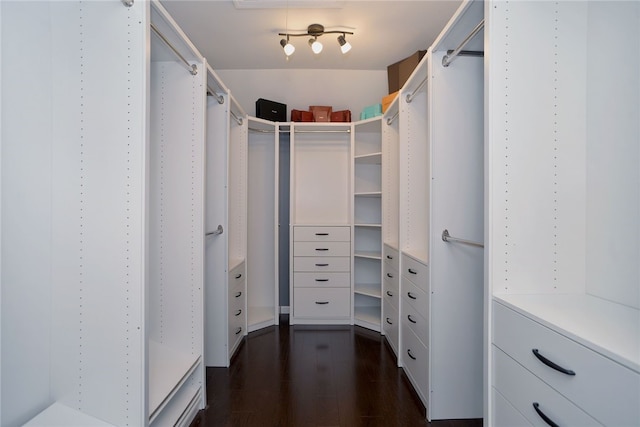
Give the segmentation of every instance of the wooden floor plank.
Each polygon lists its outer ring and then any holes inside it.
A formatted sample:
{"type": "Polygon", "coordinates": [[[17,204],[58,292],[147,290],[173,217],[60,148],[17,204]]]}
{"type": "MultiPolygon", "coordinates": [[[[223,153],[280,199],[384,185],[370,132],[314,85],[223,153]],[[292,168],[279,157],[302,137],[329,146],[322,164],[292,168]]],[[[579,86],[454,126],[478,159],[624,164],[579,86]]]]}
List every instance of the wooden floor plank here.
{"type": "Polygon", "coordinates": [[[269,327],[249,334],[235,356],[230,368],[207,368],[207,408],[199,413],[191,427],[245,426],[250,427],[303,427],[338,426],[343,427],[378,426],[482,427],[482,420],[448,420],[426,423],[425,410],[401,369],[397,368],[395,357],[380,334],[355,326],[289,326],[287,316],[281,316],[280,326],[269,327]]]}

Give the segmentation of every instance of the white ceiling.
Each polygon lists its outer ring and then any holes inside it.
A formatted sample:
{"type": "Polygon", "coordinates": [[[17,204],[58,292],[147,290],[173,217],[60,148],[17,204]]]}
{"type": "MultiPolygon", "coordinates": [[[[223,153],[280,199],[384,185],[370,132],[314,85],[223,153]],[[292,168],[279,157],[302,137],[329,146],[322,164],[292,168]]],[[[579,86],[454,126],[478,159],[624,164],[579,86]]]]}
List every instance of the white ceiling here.
{"type": "Polygon", "coordinates": [[[161,0],[162,4],[209,62],[214,69],[328,69],[381,70],[419,50],[426,50],[433,42],[460,4],[461,0],[415,0],[411,1],[353,0],[289,0],[287,9],[287,0],[236,0],[242,4],[257,5],[261,8],[237,8],[232,0],[161,0]],[[279,43],[280,39],[279,32],[285,32],[288,22],[289,33],[300,31],[305,32],[308,25],[315,23],[323,24],[326,30],[336,29],[351,31],[355,34],[346,38],[354,47],[347,55],[341,55],[337,39],[338,34],[325,34],[319,40],[325,45],[321,55],[313,55],[307,43],[308,37],[290,38],[297,51],[287,60],[279,43]],[[331,7],[317,7],[326,4],[331,7]]]}

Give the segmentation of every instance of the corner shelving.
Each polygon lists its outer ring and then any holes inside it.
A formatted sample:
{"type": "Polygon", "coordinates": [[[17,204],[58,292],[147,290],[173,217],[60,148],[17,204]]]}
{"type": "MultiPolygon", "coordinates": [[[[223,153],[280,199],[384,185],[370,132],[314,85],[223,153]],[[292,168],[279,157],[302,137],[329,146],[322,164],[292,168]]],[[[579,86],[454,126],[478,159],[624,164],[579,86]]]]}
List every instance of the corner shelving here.
{"type": "Polygon", "coordinates": [[[381,331],[382,305],[381,280],[382,242],[382,121],[380,117],[369,119],[354,123],[354,155],[353,159],[354,183],[354,295],[353,299],[354,309],[354,324],[378,331],[381,331]]]}

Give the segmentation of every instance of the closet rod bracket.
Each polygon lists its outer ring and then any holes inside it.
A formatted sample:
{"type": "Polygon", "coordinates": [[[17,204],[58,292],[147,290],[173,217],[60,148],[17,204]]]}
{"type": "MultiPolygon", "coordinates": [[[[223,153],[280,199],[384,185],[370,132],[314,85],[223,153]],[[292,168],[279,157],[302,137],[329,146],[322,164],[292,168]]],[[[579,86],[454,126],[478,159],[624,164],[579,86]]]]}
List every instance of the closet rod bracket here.
{"type": "Polygon", "coordinates": [[[194,76],[198,74],[198,69],[196,64],[192,64],[191,67],[190,73],[194,76]]]}
{"type": "Polygon", "coordinates": [[[127,7],[132,7],[134,4],[134,0],[121,0],[124,6],[125,5],[127,7]]]}
{"type": "Polygon", "coordinates": [[[442,233],[442,240],[445,242],[455,242],[468,245],[477,247],[484,248],[484,244],[472,241],[451,236],[446,228],[442,233]]]}

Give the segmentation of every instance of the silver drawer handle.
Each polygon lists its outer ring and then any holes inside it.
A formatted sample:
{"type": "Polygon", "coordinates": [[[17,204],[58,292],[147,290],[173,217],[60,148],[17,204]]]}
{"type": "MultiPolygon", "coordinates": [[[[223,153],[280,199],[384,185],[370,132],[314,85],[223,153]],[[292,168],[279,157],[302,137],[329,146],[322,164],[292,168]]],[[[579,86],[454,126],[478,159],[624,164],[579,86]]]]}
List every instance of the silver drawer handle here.
{"type": "Polygon", "coordinates": [[[328,233],[315,233],[316,236],[327,236],[330,234],[328,233]]]}
{"type": "Polygon", "coordinates": [[[410,316],[412,315],[408,315],[407,317],[409,321],[415,324],[416,323],[418,323],[410,316]]]}
{"type": "Polygon", "coordinates": [[[240,273],[236,275],[235,278],[236,279],[238,279],[242,277],[242,274],[240,273]]]}
{"type": "Polygon", "coordinates": [[[390,260],[394,259],[393,258],[392,256],[388,255],[386,255],[386,258],[390,260]]]}
{"type": "Polygon", "coordinates": [[[330,280],[328,279],[315,279],[316,282],[327,282],[330,280]]]}
{"type": "Polygon", "coordinates": [[[240,290],[235,296],[235,298],[238,298],[242,296],[242,292],[240,290]]]}
{"type": "Polygon", "coordinates": [[[418,299],[414,296],[413,295],[411,292],[407,292],[407,296],[411,299],[417,300],[415,299],[418,299]]]}
{"type": "Polygon", "coordinates": [[[317,248],[314,250],[319,251],[327,251],[330,249],[328,248],[317,248]]]}
{"type": "Polygon", "coordinates": [[[409,349],[407,349],[407,353],[410,358],[414,360],[416,360],[418,359],[411,354],[411,350],[409,349]]]}
{"type": "Polygon", "coordinates": [[[315,304],[321,305],[325,305],[330,303],[327,301],[316,301],[315,304]]]}
{"type": "Polygon", "coordinates": [[[239,316],[242,312],[242,310],[240,309],[236,312],[235,316],[239,316]]]}
{"type": "Polygon", "coordinates": [[[395,276],[391,275],[393,274],[387,273],[387,277],[389,278],[393,278],[395,276]]]}
{"type": "Polygon", "coordinates": [[[393,297],[393,293],[389,292],[391,291],[386,291],[386,293],[389,297],[393,297]]]}
{"type": "Polygon", "coordinates": [[[388,316],[386,319],[386,321],[389,325],[393,325],[393,324],[388,316]]]}
{"type": "Polygon", "coordinates": [[[316,263],[315,266],[320,267],[326,267],[330,265],[327,263],[316,263]]]}
{"type": "Polygon", "coordinates": [[[413,275],[417,274],[417,271],[414,270],[410,268],[409,267],[408,272],[411,274],[415,274],[413,275]]]}
{"type": "Polygon", "coordinates": [[[237,335],[241,333],[242,331],[242,327],[239,327],[235,333],[235,335],[237,335]]]}

